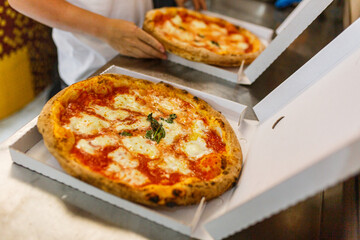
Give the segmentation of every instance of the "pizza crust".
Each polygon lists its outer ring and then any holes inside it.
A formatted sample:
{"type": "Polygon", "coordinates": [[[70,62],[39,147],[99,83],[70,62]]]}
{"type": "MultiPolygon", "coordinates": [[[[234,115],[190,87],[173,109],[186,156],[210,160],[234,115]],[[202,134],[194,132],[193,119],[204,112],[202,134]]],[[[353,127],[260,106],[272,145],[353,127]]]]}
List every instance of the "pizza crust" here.
{"type": "Polygon", "coordinates": [[[169,84],[161,83],[156,84],[145,80],[136,79],[131,77],[122,75],[107,74],[94,77],[84,81],[71,85],[57,94],[47,102],[39,116],[37,126],[39,131],[42,135],[46,146],[50,152],[58,161],[64,170],[71,175],[99,188],[105,191],[125,199],[149,206],[167,206],[186,205],[198,203],[203,197],[207,200],[217,197],[235,185],[237,182],[242,164],[242,155],[240,145],[230,125],[224,117],[203,100],[193,96],[186,91],[175,88],[169,84]],[[197,109],[207,116],[214,122],[221,127],[224,136],[223,138],[226,143],[226,154],[222,156],[221,163],[222,173],[216,177],[208,181],[201,181],[196,178],[188,178],[184,181],[171,185],[160,185],[152,184],[141,187],[134,187],[124,183],[114,181],[92,170],[78,161],[70,152],[75,142],[74,134],[69,130],[61,126],[59,118],[61,112],[67,104],[69,100],[77,98],[79,92],[84,91],[92,91],[106,93],[111,90],[111,85],[116,86],[120,86],[125,85],[130,86],[134,85],[141,86],[145,88],[152,88],[172,94],[195,105],[197,109]]]}
{"type": "MultiPolygon", "coordinates": [[[[189,10],[184,8],[179,8],[169,7],[167,8],[157,9],[151,10],[147,13],[143,25],[143,29],[154,37],[163,44],[166,50],[179,56],[192,61],[201,62],[207,64],[215,65],[225,67],[235,67],[240,66],[244,61],[244,64],[250,64],[265,48],[261,41],[253,34],[249,31],[243,28],[240,28],[242,34],[247,36],[251,42],[255,51],[248,53],[237,54],[235,53],[222,54],[218,54],[207,49],[201,47],[197,47],[190,45],[185,42],[171,40],[164,36],[163,32],[159,30],[156,26],[154,21],[155,17],[158,12],[162,12],[164,13],[177,11],[179,9],[190,12],[196,15],[201,15],[201,13],[189,10]]],[[[224,22],[226,21],[215,17],[205,16],[215,22],[224,22]]]]}

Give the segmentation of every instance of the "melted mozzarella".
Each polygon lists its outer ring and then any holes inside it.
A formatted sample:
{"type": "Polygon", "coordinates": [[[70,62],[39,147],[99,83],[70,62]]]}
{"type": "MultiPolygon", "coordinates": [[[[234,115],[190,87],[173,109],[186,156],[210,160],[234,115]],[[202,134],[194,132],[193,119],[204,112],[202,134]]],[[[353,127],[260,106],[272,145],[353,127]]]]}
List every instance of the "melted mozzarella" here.
{"type": "Polygon", "coordinates": [[[113,137],[104,135],[106,136],[100,136],[90,140],[87,140],[83,139],[79,140],[76,146],[76,148],[80,149],[90,154],[94,154],[96,150],[100,149],[100,148],[108,146],[112,146],[116,144],[117,143],[117,139],[113,137]]]}
{"type": "Polygon", "coordinates": [[[232,34],[231,36],[230,34],[230,39],[234,41],[240,41],[238,42],[243,41],[244,41],[244,36],[243,36],[240,34],[232,34]]]}
{"type": "Polygon", "coordinates": [[[94,116],[88,115],[89,114],[80,113],[80,117],[71,117],[70,120],[70,124],[63,126],[79,134],[97,134],[100,130],[104,128],[108,128],[110,125],[109,123],[105,121],[94,116]]]}
{"type": "Polygon", "coordinates": [[[113,137],[105,135],[103,136],[101,136],[97,137],[92,140],[91,139],[91,144],[97,146],[102,147],[115,145],[117,143],[117,139],[113,137]]]}
{"type": "Polygon", "coordinates": [[[109,157],[113,159],[113,160],[124,168],[136,168],[139,164],[138,160],[134,159],[132,159],[130,155],[126,150],[122,148],[119,148],[114,151],[108,154],[109,157]]]}
{"type": "Polygon", "coordinates": [[[180,99],[176,98],[163,98],[155,96],[152,96],[152,101],[156,104],[158,108],[164,110],[168,112],[175,113],[177,114],[182,112],[182,108],[181,107],[182,103],[180,99]]]}
{"type": "Polygon", "coordinates": [[[195,37],[192,33],[188,32],[183,32],[180,34],[178,34],[178,38],[181,40],[189,42],[193,42],[193,41],[195,37]]]}
{"type": "Polygon", "coordinates": [[[177,15],[170,20],[176,25],[181,25],[183,21],[182,22],[182,18],[178,15],[177,15]]]}
{"type": "Polygon", "coordinates": [[[177,159],[173,156],[167,156],[163,159],[165,160],[157,166],[159,167],[168,173],[175,173],[177,172],[186,175],[192,173],[187,164],[186,161],[179,159],[177,159]]]}
{"type": "Polygon", "coordinates": [[[149,109],[147,107],[140,104],[136,101],[136,97],[134,95],[124,94],[119,94],[113,99],[115,100],[114,105],[115,108],[125,108],[134,111],[145,113],[149,113],[149,109]]]}
{"type": "Polygon", "coordinates": [[[135,169],[123,169],[118,165],[113,163],[108,166],[107,171],[112,174],[115,174],[116,177],[122,181],[127,183],[131,185],[141,185],[149,181],[147,177],[139,171],[135,169]]]}
{"type": "Polygon", "coordinates": [[[154,144],[154,143],[147,139],[141,136],[136,136],[134,137],[129,137],[122,139],[122,141],[125,147],[131,152],[138,154],[142,154],[152,159],[157,157],[159,156],[159,152],[157,148],[154,144]]]}
{"type": "Polygon", "coordinates": [[[193,20],[190,25],[190,27],[196,31],[196,29],[202,29],[207,28],[207,26],[203,21],[197,20],[193,20]]]}
{"type": "Polygon", "coordinates": [[[162,121],[163,126],[165,130],[165,138],[161,139],[164,143],[169,145],[172,144],[176,136],[180,135],[181,134],[185,134],[185,130],[182,128],[180,124],[176,123],[176,121],[175,121],[172,123],[171,124],[166,122],[167,121],[162,121]]]}
{"type": "Polygon", "coordinates": [[[193,130],[193,132],[197,134],[202,135],[207,131],[207,129],[203,121],[198,119],[194,121],[193,130]]]}
{"type": "Polygon", "coordinates": [[[185,152],[187,156],[194,160],[196,160],[200,158],[205,155],[210,154],[212,151],[213,150],[208,148],[207,149],[205,140],[202,138],[196,138],[198,139],[187,142],[183,143],[181,147],[183,151],[184,152],[185,152]]]}
{"type": "Polygon", "coordinates": [[[170,21],[166,21],[163,26],[163,31],[168,34],[174,36],[175,36],[179,39],[183,41],[193,41],[195,37],[193,36],[195,35],[189,32],[180,30],[179,28],[173,25],[170,21]]]}
{"type": "Polygon", "coordinates": [[[216,31],[220,32],[222,34],[226,34],[228,33],[227,29],[223,28],[216,24],[213,23],[209,25],[209,27],[216,31]]]}
{"type": "Polygon", "coordinates": [[[131,185],[140,185],[144,184],[149,181],[149,180],[146,175],[143,174],[139,171],[135,169],[128,169],[124,171],[121,171],[119,174],[121,179],[131,185]]]}
{"type": "Polygon", "coordinates": [[[237,44],[237,47],[243,50],[245,50],[250,46],[248,44],[244,42],[241,42],[237,44]]]}
{"type": "Polygon", "coordinates": [[[117,110],[113,110],[107,107],[97,105],[91,107],[95,112],[97,114],[109,120],[118,120],[116,119],[122,120],[128,117],[129,115],[129,113],[125,111],[119,109],[117,110]]]}
{"type": "Polygon", "coordinates": [[[138,117],[137,121],[131,124],[127,124],[126,122],[117,124],[116,126],[116,130],[118,131],[127,130],[141,129],[145,129],[149,127],[150,127],[150,123],[151,122],[147,121],[147,117],[138,117]]]}
{"type": "Polygon", "coordinates": [[[85,153],[94,154],[95,152],[95,147],[91,145],[89,141],[82,139],[80,140],[79,140],[76,146],[76,148],[77,148],[81,150],[87,152],[85,153]]]}
{"type": "Polygon", "coordinates": [[[168,33],[172,35],[175,35],[173,34],[177,33],[177,29],[170,21],[166,21],[163,26],[163,28],[164,32],[168,33]]]}

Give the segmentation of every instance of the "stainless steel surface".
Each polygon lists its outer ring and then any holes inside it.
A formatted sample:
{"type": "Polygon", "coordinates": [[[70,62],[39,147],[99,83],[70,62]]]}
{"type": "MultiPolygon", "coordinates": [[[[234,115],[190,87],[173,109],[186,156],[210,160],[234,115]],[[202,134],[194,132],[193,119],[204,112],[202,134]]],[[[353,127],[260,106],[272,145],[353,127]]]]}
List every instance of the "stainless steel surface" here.
{"type": "MultiPolygon", "coordinates": [[[[12,240],[17,239],[84,239],[88,240],[97,239],[189,239],[188,237],[156,224],[55,181],[12,163],[6,145],[9,141],[0,147],[0,239],[12,240]]],[[[261,75],[253,85],[249,86],[237,85],[197,71],[167,61],[155,60],[141,60],[118,56],[112,60],[97,72],[97,74],[113,64],[132,70],[161,78],[197,89],[253,107],[257,103],[314,55],[337,35],[342,31],[341,13],[341,4],[335,2],[261,75]]],[[[249,228],[228,238],[232,239],[319,239],[327,230],[321,229],[323,204],[326,199],[323,193],[319,194],[249,228]]],[[[236,1],[224,0],[212,0],[210,10],[269,27],[276,28],[290,12],[291,8],[281,11],[274,9],[272,3],[267,1],[241,0],[236,1]]],[[[327,229],[333,227],[329,221],[325,224],[327,229]]],[[[343,207],[337,203],[332,210],[343,207]]],[[[254,114],[250,112],[247,117],[255,118],[254,114]]]]}

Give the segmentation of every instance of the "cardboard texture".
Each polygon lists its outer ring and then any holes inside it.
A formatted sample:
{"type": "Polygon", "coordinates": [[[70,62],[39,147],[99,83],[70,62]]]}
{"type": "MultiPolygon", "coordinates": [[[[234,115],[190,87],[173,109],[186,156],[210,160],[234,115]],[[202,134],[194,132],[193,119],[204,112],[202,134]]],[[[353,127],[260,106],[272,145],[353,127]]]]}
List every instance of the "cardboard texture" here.
{"type": "Polygon", "coordinates": [[[246,28],[259,37],[266,47],[266,48],[251,64],[233,68],[234,67],[227,68],[214,66],[197,62],[190,61],[172,54],[168,54],[168,58],[169,60],[197,70],[210,74],[229,81],[241,84],[248,85],[252,84],[280,55],[324,10],[333,0],[323,0],[319,1],[311,0],[303,0],[276,31],[277,35],[272,41],[274,31],[268,28],[211,12],[207,11],[203,11],[206,14],[222,18],[236,25],[246,28]]]}
{"type": "Polygon", "coordinates": [[[343,22],[344,28],[348,27],[351,23],[357,20],[360,16],[360,1],[356,0],[346,0],[344,1],[344,5],[343,22]]]}
{"type": "Polygon", "coordinates": [[[358,103],[360,99],[360,84],[358,80],[360,63],[360,21],[357,21],[274,91],[255,107],[255,112],[260,115],[260,124],[253,139],[242,174],[226,213],[217,217],[206,224],[206,228],[214,238],[223,238],[281,210],[353,175],[360,171],[360,109],[353,107],[353,103],[358,103]],[[282,117],[281,121],[274,125],[282,117]],[[267,107],[272,109],[267,111],[267,107]]]}
{"type": "MultiPolygon", "coordinates": [[[[360,102],[360,82],[358,78],[360,70],[360,20],[358,20],[282,84],[254,108],[255,112],[259,117],[259,121],[251,121],[243,118],[246,106],[175,84],[171,84],[187,90],[191,93],[206,100],[225,115],[236,132],[245,154],[245,161],[241,176],[237,186],[220,197],[199,206],[182,207],[170,209],[151,209],[113,196],[72,177],[63,172],[55,160],[47,151],[35,126],[36,119],[20,130],[17,141],[9,148],[14,162],[108,202],[182,233],[201,239],[218,239],[226,237],[259,221],[359,172],[360,168],[360,109],[353,104],[360,102]]],[[[120,73],[156,81],[161,80],[114,66],[104,72],[120,73]]]]}

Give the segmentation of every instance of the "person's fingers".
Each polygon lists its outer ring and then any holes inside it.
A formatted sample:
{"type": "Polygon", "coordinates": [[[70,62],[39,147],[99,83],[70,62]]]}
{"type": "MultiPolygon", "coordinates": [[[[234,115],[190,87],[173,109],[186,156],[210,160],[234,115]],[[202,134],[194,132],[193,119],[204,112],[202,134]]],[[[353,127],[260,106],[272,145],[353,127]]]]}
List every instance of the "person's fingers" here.
{"type": "Polygon", "coordinates": [[[201,9],[206,10],[207,9],[206,2],[205,0],[199,0],[200,6],[201,9]]]}
{"type": "Polygon", "coordinates": [[[162,44],[157,40],[149,34],[141,29],[139,27],[136,33],[136,36],[142,41],[161,53],[165,53],[165,50],[162,44]]]}
{"type": "Polygon", "coordinates": [[[176,0],[176,3],[178,7],[184,7],[184,2],[186,1],[182,0],[176,0]]]}
{"type": "Polygon", "coordinates": [[[133,57],[136,58],[155,58],[151,55],[150,55],[138,48],[128,48],[123,54],[127,56],[133,57]]]}
{"type": "Polygon", "coordinates": [[[199,10],[200,8],[200,4],[198,0],[194,0],[192,1],[194,6],[195,10],[199,10]]]}
{"type": "Polygon", "coordinates": [[[166,59],[166,56],[164,52],[161,52],[144,42],[140,39],[139,40],[136,44],[136,48],[140,50],[153,58],[157,58],[166,59]]]}

